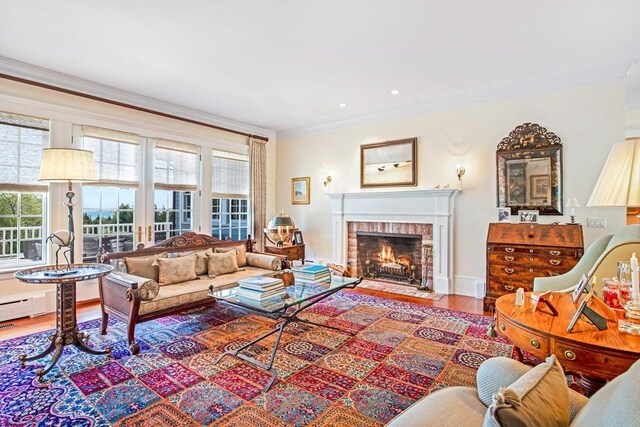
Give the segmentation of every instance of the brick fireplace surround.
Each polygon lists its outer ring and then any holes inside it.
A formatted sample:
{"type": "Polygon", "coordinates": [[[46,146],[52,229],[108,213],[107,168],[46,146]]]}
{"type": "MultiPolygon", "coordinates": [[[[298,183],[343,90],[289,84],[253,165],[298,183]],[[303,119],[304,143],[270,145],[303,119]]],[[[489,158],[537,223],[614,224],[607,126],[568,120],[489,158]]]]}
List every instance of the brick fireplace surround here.
{"type": "Polygon", "coordinates": [[[377,231],[391,233],[401,233],[418,234],[423,236],[423,247],[432,245],[432,264],[429,269],[433,276],[433,290],[438,293],[451,294],[453,289],[453,275],[452,268],[454,200],[459,191],[454,189],[444,190],[424,190],[342,193],[331,193],[333,217],[332,224],[333,260],[345,266],[348,261],[355,262],[355,232],[360,231],[377,231]]]}
{"type": "Polygon", "coordinates": [[[422,236],[422,251],[416,258],[420,258],[422,285],[426,286],[428,281],[432,285],[433,277],[432,273],[433,269],[433,261],[432,257],[427,255],[432,253],[433,241],[433,228],[432,224],[372,222],[349,221],[347,224],[347,264],[357,269],[359,275],[363,274],[364,266],[358,264],[357,232],[362,232],[385,233],[394,233],[402,235],[418,235],[422,236]]]}

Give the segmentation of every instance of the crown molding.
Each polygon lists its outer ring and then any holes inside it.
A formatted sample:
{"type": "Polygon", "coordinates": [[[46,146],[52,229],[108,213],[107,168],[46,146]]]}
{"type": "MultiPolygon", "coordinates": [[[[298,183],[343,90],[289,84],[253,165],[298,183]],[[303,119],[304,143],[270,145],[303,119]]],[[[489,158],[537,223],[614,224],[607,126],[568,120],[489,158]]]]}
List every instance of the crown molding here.
{"type": "Polygon", "coordinates": [[[0,72],[9,75],[74,91],[160,112],[221,127],[225,127],[252,134],[261,134],[271,139],[276,137],[275,131],[255,126],[219,116],[199,110],[172,103],[94,82],[81,78],[51,70],[5,57],[0,55],[0,72]]]}
{"type": "Polygon", "coordinates": [[[491,87],[485,90],[447,97],[443,97],[401,108],[350,119],[309,127],[278,132],[277,139],[284,139],[306,135],[326,132],[352,126],[393,119],[468,105],[496,101],[509,98],[530,95],[597,83],[617,79],[624,79],[638,63],[636,59],[621,63],[558,75],[550,76],[545,78],[499,86],[491,87]]]}

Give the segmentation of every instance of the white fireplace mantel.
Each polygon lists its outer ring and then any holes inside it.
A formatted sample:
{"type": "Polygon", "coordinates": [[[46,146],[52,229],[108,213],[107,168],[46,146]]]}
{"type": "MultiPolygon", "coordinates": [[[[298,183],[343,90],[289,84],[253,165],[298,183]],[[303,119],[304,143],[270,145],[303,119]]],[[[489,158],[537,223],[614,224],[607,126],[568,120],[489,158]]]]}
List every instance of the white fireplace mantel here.
{"type": "Polygon", "coordinates": [[[453,226],[454,202],[455,196],[461,191],[456,189],[383,191],[344,193],[332,193],[328,194],[332,202],[333,259],[346,265],[347,257],[347,222],[359,221],[399,223],[424,223],[433,225],[433,275],[434,291],[446,294],[452,293],[453,285],[452,259],[453,253],[453,226]]]}

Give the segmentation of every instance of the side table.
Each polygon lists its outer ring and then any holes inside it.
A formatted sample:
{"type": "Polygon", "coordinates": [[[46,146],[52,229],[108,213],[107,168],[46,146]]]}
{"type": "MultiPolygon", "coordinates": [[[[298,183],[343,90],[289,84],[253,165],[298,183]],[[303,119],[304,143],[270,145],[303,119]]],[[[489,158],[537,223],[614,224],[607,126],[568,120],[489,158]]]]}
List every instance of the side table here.
{"type": "Polygon", "coordinates": [[[571,332],[567,332],[567,328],[579,304],[574,304],[570,293],[554,293],[551,302],[558,311],[558,316],[552,316],[547,307],[541,307],[533,314],[533,302],[530,297],[531,293],[525,293],[525,302],[523,306],[515,306],[515,294],[504,295],[496,300],[496,328],[499,333],[507,337],[514,344],[517,358],[522,361],[522,349],[539,357],[547,357],[554,353],[566,372],[579,375],[581,384],[587,393],[591,395],[610,380],[626,371],[640,356],[640,337],[619,331],[616,323],[608,322],[608,329],[600,331],[583,320],[579,320],[571,332]]]}
{"type": "Polygon", "coordinates": [[[38,284],[55,283],[57,287],[56,332],[50,336],[51,343],[42,353],[28,357],[24,354],[19,356],[20,364],[25,367],[25,362],[39,359],[53,352],[52,358],[48,366],[35,372],[41,383],[44,377],[57,363],[63,351],[64,346],[73,345],[83,352],[96,355],[110,355],[110,346],[103,350],[95,350],[87,345],[88,335],[78,331],[76,312],[76,282],[101,277],[110,273],[115,267],[105,264],[72,264],[69,269],[71,273],[59,276],[50,276],[45,273],[57,272],[65,269],[58,269],[54,266],[45,266],[26,269],[14,273],[15,277],[22,282],[38,284]]]}
{"type": "Polygon", "coordinates": [[[301,260],[303,265],[305,261],[305,244],[291,245],[286,245],[281,247],[269,245],[264,244],[264,252],[272,254],[287,256],[290,261],[297,260],[301,260]]]}

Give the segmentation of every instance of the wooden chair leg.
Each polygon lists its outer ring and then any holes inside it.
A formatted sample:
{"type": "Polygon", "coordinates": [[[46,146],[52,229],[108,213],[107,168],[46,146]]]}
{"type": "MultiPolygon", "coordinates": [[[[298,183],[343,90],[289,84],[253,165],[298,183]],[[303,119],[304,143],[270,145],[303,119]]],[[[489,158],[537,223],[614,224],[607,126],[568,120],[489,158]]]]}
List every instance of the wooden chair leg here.
{"type": "Polygon", "coordinates": [[[130,353],[133,355],[138,354],[140,349],[139,345],[135,342],[135,329],[136,323],[131,320],[129,320],[127,329],[127,333],[129,348],[130,353]]]}
{"type": "Polygon", "coordinates": [[[101,330],[101,334],[104,335],[107,333],[108,322],[109,316],[103,309],[102,312],[102,317],[101,330]]]}

